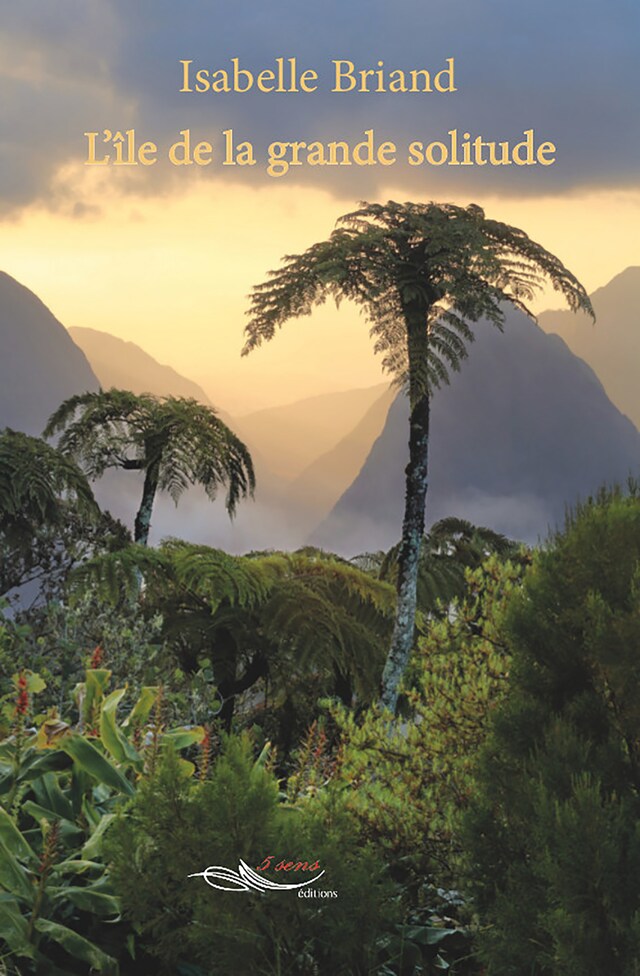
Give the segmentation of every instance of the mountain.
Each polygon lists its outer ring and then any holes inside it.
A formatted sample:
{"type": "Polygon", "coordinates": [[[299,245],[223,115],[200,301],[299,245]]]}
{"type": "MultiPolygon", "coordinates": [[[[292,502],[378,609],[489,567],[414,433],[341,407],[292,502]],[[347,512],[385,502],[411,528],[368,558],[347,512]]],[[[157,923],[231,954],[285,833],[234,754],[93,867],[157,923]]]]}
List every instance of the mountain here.
{"type": "Polygon", "coordinates": [[[6,273],[0,273],[0,428],[7,426],[35,435],[40,435],[50,415],[62,401],[75,394],[99,389],[99,382],[84,354],[72,340],[64,327],[34,293],[6,273]]]}
{"type": "MultiPolygon", "coordinates": [[[[236,419],[218,409],[219,415],[249,447],[254,462],[257,484],[255,502],[242,505],[232,526],[211,510],[209,503],[192,491],[176,513],[159,498],[153,525],[162,534],[181,531],[180,527],[193,520],[193,532],[206,539],[211,532],[231,549],[301,544],[312,527],[324,516],[357,474],[383,424],[391,399],[382,385],[368,389],[327,394],[283,406],[261,410],[236,419]],[[301,471],[298,481],[291,485],[291,478],[301,471]],[[345,435],[344,443],[337,443],[345,435]]],[[[203,389],[168,366],[162,365],[136,344],[88,328],[70,328],[69,333],[86,354],[103,387],[115,386],[141,392],[194,397],[202,402],[209,403],[203,389]]],[[[126,521],[130,521],[139,489],[130,477],[126,482],[116,474],[104,478],[97,495],[126,521]]]]}
{"type": "Polygon", "coordinates": [[[591,297],[596,317],[595,325],[584,313],[575,315],[567,311],[547,311],[539,317],[539,323],[546,332],[559,334],[574,353],[586,361],[599,376],[612,402],[640,428],[640,267],[629,267],[605,286],[595,291],[591,297]]]}
{"type": "Polygon", "coordinates": [[[360,422],[368,410],[386,389],[386,383],[370,387],[324,394],[281,406],[268,408],[237,417],[235,428],[251,450],[255,450],[267,459],[272,473],[285,481],[294,481],[319,457],[330,450],[360,422]]]}
{"type": "Polygon", "coordinates": [[[68,330],[74,342],[83,350],[103,388],[108,389],[112,387],[129,390],[135,393],[150,393],[162,396],[175,396],[193,398],[206,405],[211,405],[208,397],[199,385],[183,376],[171,367],[158,362],[135,343],[123,340],[107,333],[88,328],[72,327],[68,330]]]}
{"type": "Polygon", "coordinates": [[[356,426],[343,437],[334,446],[311,463],[286,489],[286,497],[294,504],[317,513],[317,517],[328,513],[344,491],[356,477],[365,461],[373,444],[381,432],[395,395],[390,386],[376,399],[356,426]]]}
{"type": "MultiPolygon", "coordinates": [[[[591,368],[571,352],[560,337],[547,334],[523,314],[510,308],[506,313],[504,335],[484,321],[475,328],[476,339],[459,376],[454,374],[451,385],[436,392],[432,405],[427,519],[429,524],[447,515],[458,515],[526,541],[534,541],[562,519],[566,505],[590,493],[605,481],[623,480],[640,469],[640,432],[611,402],[591,368]]],[[[408,405],[404,396],[396,397],[383,430],[356,479],[310,539],[311,543],[347,554],[390,547],[400,538],[404,493],[404,469],[407,461],[408,405]]]]}

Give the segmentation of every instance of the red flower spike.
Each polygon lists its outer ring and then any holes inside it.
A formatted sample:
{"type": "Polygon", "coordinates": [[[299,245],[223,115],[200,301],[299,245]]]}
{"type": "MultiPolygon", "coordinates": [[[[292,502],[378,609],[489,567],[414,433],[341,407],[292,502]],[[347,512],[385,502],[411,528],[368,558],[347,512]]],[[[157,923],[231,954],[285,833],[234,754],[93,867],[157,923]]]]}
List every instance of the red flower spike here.
{"type": "Polygon", "coordinates": [[[103,662],[104,658],[104,652],[101,646],[99,645],[95,647],[95,648],[92,654],[90,662],[90,668],[93,670],[99,669],[103,662]]]}
{"type": "Polygon", "coordinates": [[[17,694],[15,710],[17,716],[25,716],[27,713],[29,704],[28,685],[24,672],[21,672],[17,680],[18,696],[17,694]]]}

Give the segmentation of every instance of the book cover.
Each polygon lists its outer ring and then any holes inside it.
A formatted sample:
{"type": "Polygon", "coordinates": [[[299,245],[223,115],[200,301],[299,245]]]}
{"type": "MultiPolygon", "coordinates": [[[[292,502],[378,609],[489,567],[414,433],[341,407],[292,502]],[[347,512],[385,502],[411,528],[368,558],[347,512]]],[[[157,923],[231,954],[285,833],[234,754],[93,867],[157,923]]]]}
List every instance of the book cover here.
{"type": "Polygon", "coordinates": [[[638,11],[631,1],[568,3],[451,0],[302,3],[27,0],[2,12],[0,143],[0,633],[2,718],[0,722],[0,962],[8,973],[410,973],[509,974],[629,973],[638,949],[638,892],[622,867],[637,817],[634,659],[640,425],[638,11]],[[581,853],[568,840],[573,829],[587,837],[581,853]],[[522,662],[547,675],[537,685],[522,662]]]}

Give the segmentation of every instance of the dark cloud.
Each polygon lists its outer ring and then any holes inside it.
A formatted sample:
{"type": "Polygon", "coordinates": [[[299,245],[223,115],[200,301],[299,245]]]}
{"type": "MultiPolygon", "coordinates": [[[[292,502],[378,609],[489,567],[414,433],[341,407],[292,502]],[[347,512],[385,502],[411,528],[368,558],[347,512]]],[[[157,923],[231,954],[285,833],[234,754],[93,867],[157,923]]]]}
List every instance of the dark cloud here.
{"type": "MultiPolygon", "coordinates": [[[[264,151],[271,140],[346,140],[354,143],[365,129],[374,128],[379,139],[395,141],[402,160],[409,140],[446,141],[450,128],[489,140],[517,142],[525,129],[534,129],[538,140],[557,144],[557,162],[551,167],[405,167],[298,167],[278,182],[307,181],[359,196],[375,193],[379,183],[401,183],[425,196],[436,192],[467,193],[479,189],[515,193],[565,191],[586,186],[627,186],[637,183],[640,134],[638,122],[640,9],[635,0],[557,2],[553,0],[400,0],[392,5],[385,0],[327,0],[313,5],[295,0],[252,1],[193,0],[180,4],[166,0],[61,0],[26,0],[3,16],[0,128],[0,195],[4,209],[54,195],[51,176],[62,163],[84,157],[84,130],[135,126],[141,135],[167,147],[183,127],[219,146],[221,130],[232,126],[237,138],[253,141],[260,162],[254,168],[225,167],[225,179],[265,180],[264,151]],[[300,67],[318,70],[320,90],[312,94],[180,94],[180,59],[192,59],[196,68],[229,68],[233,56],[251,72],[273,67],[276,57],[296,57],[300,67]],[[376,68],[380,59],[387,70],[428,67],[439,71],[448,57],[455,57],[455,94],[341,94],[330,92],[333,59],[349,59],[360,69],[376,68]]],[[[169,178],[189,178],[160,163],[144,173],[146,189],[152,192],[169,178]]],[[[213,164],[201,176],[222,172],[213,164]]]]}

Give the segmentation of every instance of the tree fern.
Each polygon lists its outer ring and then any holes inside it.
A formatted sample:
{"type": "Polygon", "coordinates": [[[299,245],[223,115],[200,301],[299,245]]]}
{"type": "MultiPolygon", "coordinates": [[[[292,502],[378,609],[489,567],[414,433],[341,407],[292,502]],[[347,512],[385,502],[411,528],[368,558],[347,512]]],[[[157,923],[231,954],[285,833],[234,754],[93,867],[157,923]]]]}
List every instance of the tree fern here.
{"type": "Polygon", "coordinates": [[[135,541],[147,544],[153,505],[157,491],[167,492],[177,504],[184,491],[192,484],[202,484],[209,498],[214,499],[221,487],[226,487],[226,507],[230,517],[234,515],[239,501],[254,492],[255,478],[251,458],[246,447],[219,418],[213,409],[188,398],[139,395],[123,390],[112,389],[108,391],[91,392],[69,398],[50,417],[44,434],[48,437],[59,435],[58,448],[65,454],[75,459],[91,478],[99,477],[110,467],[144,472],[143,498],[135,520],[135,541]]]}
{"type": "Polygon", "coordinates": [[[408,392],[411,406],[409,447],[402,540],[398,556],[397,588],[398,594],[394,631],[384,672],[382,704],[395,709],[398,687],[412,647],[427,484],[430,400],[435,389],[449,381],[451,372],[459,369],[474,335],[471,325],[483,318],[502,329],[506,302],[531,315],[527,305],[547,280],[562,294],[572,310],[583,309],[594,315],[583,285],[555,257],[517,228],[486,218],[482,208],[472,204],[465,208],[449,204],[399,204],[391,201],[384,205],[362,203],[361,208],[341,218],[338,226],[327,240],[317,243],[301,254],[285,257],[283,266],[254,288],[251,297],[245,354],[271,338],[288,319],[306,315],[328,298],[347,299],[361,305],[370,324],[375,351],[382,356],[383,365],[408,392]]]}

